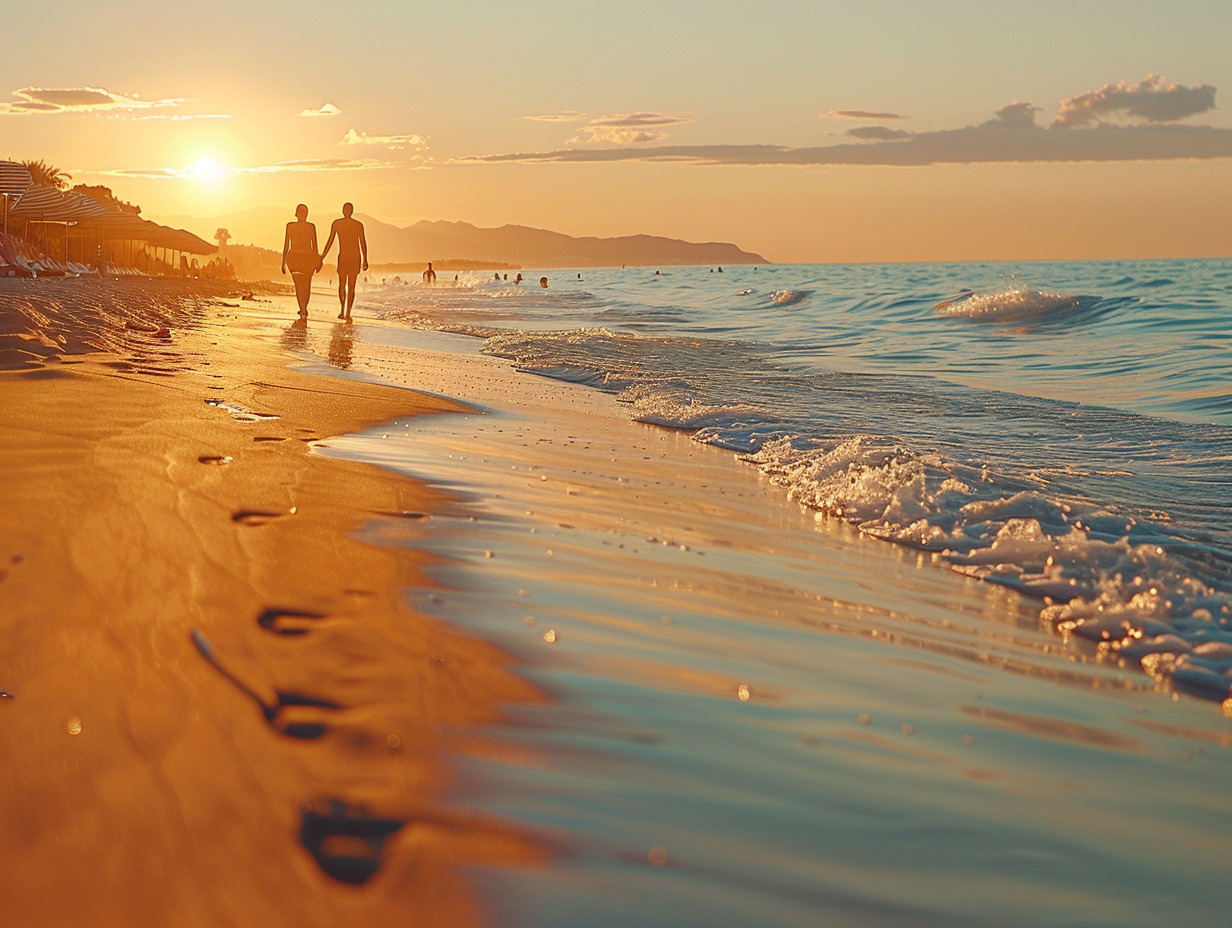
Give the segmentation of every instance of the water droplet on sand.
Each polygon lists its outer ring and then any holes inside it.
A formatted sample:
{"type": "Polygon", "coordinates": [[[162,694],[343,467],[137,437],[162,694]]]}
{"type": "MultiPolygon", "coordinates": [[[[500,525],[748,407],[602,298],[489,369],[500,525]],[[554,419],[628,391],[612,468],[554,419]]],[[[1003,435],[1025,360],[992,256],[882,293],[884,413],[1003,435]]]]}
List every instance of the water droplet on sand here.
{"type": "Polygon", "coordinates": [[[81,733],[82,729],[82,725],[81,721],[78,717],[74,716],[68,719],[66,726],[67,732],[71,735],[77,735],[81,733]]]}
{"type": "Polygon", "coordinates": [[[547,643],[554,643],[557,639],[556,632],[552,629],[550,629],[544,633],[543,638],[547,643]]]}
{"type": "Polygon", "coordinates": [[[749,701],[751,693],[747,684],[741,684],[737,689],[737,694],[740,701],[745,702],[749,701]]]}

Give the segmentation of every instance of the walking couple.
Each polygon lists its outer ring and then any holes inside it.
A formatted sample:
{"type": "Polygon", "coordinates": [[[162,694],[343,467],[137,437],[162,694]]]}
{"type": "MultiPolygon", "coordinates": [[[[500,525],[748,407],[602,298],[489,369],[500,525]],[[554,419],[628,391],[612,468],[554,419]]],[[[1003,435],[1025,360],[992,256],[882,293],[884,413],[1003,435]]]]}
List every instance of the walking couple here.
{"type": "Polygon", "coordinates": [[[312,275],[323,268],[324,262],[336,238],[338,242],[338,263],[340,312],[338,318],[350,321],[357,278],[360,270],[368,270],[367,247],[363,224],[352,217],[353,205],[348,202],[342,206],[342,217],[334,221],[324,251],[318,254],[315,225],[307,221],[308,207],[302,203],[296,207],[296,220],[287,224],[282,257],[282,273],[286,274],[289,270],[294,282],[300,317],[306,318],[311,291],[312,275]]]}

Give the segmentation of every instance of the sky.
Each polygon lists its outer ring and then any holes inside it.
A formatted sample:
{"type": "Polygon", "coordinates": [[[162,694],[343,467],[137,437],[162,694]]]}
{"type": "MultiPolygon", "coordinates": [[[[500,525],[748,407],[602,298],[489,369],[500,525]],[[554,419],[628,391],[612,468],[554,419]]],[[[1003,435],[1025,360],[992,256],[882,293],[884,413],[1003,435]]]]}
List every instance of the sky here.
{"type": "MultiPolygon", "coordinates": [[[[612,0],[604,5],[552,0],[269,4],[223,0],[205,5],[48,0],[0,60],[0,157],[45,160],[70,173],[74,183],[105,184],[151,217],[220,216],[255,207],[309,206],[317,221],[335,217],[343,201],[396,226],[438,218],[489,226],[517,223],[579,235],[657,234],[694,241],[728,241],[778,262],[996,260],[1232,256],[1232,4],[1224,0],[1022,2],[765,0],[761,3],[612,0]]],[[[275,226],[259,244],[278,248],[283,230],[275,226]]]]}

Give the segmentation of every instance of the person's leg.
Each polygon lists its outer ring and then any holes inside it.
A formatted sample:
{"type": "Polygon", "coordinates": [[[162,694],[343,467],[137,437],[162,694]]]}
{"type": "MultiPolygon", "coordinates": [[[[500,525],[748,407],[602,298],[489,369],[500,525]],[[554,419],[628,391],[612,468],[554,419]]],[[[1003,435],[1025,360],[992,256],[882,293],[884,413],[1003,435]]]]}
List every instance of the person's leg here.
{"type": "Polygon", "coordinates": [[[311,275],[307,274],[296,273],[291,275],[294,283],[300,315],[307,315],[307,311],[311,290],[311,275]]]}
{"type": "Polygon", "coordinates": [[[355,297],[358,274],[349,275],[348,284],[348,294],[346,310],[346,315],[349,320],[355,297]]]}
{"type": "Polygon", "coordinates": [[[344,318],[346,305],[346,285],[347,275],[339,267],[338,286],[338,293],[340,308],[338,318],[344,318]]]}

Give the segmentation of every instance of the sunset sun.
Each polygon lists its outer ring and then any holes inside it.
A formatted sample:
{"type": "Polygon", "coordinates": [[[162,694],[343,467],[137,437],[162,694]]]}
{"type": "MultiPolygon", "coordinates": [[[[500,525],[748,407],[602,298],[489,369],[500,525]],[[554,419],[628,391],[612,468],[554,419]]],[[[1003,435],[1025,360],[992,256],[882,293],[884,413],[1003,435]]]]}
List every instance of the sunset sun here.
{"type": "Polygon", "coordinates": [[[184,173],[188,176],[200,182],[211,183],[221,180],[227,173],[227,168],[212,157],[201,157],[188,167],[184,173]]]}

